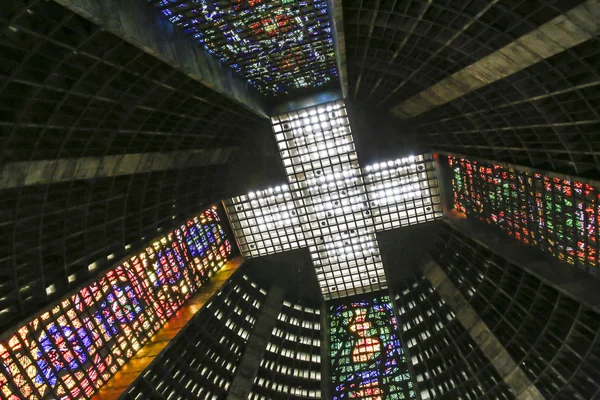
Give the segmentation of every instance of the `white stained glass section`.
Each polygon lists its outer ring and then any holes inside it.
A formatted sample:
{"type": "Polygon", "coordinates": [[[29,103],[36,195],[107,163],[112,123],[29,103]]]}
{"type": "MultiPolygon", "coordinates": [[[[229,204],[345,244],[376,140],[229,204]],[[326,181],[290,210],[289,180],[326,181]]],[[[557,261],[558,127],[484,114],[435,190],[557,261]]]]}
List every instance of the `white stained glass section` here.
{"type": "Polygon", "coordinates": [[[364,168],[364,178],[374,222],[377,232],[431,221],[442,218],[441,199],[433,159],[430,153],[424,155],[412,156],[371,165],[364,168]]]}
{"type": "Polygon", "coordinates": [[[272,119],[277,143],[289,181],[292,195],[321,288],[326,299],[347,296],[387,288],[386,279],[375,235],[375,225],[369,206],[369,201],[357,157],[349,123],[343,102],[334,102],[286,114],[272,119]]]}
{"type": "Polygon", "coordinates": [[[241,252],[244,257],[252,258],[306,247],[306,242],[288,185],[283,185],[262,191],[252,192],[246,195],[238,196],[224,202],[234,234],[241,252]]]}

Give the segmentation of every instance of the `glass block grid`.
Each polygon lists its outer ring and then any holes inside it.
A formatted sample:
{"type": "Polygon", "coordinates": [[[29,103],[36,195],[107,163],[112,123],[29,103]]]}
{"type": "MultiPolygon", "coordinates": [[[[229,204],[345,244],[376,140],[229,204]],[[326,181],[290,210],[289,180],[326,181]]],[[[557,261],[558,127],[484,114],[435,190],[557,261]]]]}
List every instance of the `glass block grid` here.
{"type": "Polygon", "coordinates": [[[470,217],[498,226],[512,236],[529,245],[535,246],[561,260],[584,269],[594,274],[599,274],[600,256],[598,239],[598,227],[600,223],[600,195],[599,188],[577,181],[561,179],[544,174],[531,172],[449,156],[448,161],[454,175],[452,182],[454,194],[454,208],[470,217]]]}
{"type": "Polygon", "coordinates": [[[306,247],[306,243],[291,193],[287,184],[262,191],[252,192],[247,195],[238,196],[224,202],[230,218],[231,226],[235,233],[240,250],[245,257],[256,257],[306,247]]]}
{"type": "Polygon", "coordinates": [[[273,129],[304,235],[321,289],[327,299],[380,290],[388,286],[375,233],[375,225],[373,221],[345,106],[342,100],[285,114],[272,118],[273,129]]]}
{"type": "Polygon", "coordinates": [[[119,265],[18,329],[16,333],[0,340],[0,397],[10,399],[76,399],[89,398],[152,337],[195,291],[223,266],[231,252],[231,246],[220,225],[216,208],[209,209],[164,237],[150,244],[145,250],[119,265]]]}
{"type": "Polygon", "coordinates": [[[247,257],[255,257],[299,248],[308,247],[323,294],[328,299],[386,289],[387,283],[375,232],[439,219],[442,215],[439,192],[432,154],[413,156],[369,166],[363,171],[360,167],[344,102],[337,101],[273,117],[272,122],[277,144],[288,179],[288,184],[232,198],[224,202],[235,235],[243,255],[247,257]]]}
{"type": "Polygon", "coordinates": [[[375,295],[368,298],[343,304],[330,306],[329,324],[330,348],[331,392],[334,400],[345,399],[407,399],[416,398],[398,333],[398,327],[394,314],[390,297],[386,295],[375,295]]]}
{"type": "Polygon", "coordinates": [[[433,157],[431,154],[422,154],[369,165],[364,168],[364,179],[368,194],[374,222],[377,232],[431,221],[442,218],[441,199],[433,157]]]}
{"type": "Polygon", "coordinates": [[[328,15],[327,0],[234,0],[230,1],[204,0],[200,1],[182,0],[147,0],[158,8],[170,22],[182,28],[203,46],[210,53],[216,56],[264,93],[281,94],[293,89],[320,86],[337,78],[331,26],[328,15]]]}

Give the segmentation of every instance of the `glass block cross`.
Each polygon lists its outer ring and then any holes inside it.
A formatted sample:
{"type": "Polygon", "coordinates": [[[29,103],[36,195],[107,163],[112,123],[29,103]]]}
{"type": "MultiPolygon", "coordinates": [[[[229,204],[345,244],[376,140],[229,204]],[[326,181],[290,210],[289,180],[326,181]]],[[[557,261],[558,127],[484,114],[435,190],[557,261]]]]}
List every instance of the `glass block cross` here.
{"type": "Polygon", "coordinates": [[[388,288],[376,235],[377,232],[439,219],[442,215],[439,190],[433,160],[430,154],[406,157],[361,168],[358,159],[344,102],[336,101],[288,113],[272,118],[272,125],[288,180],[287,184],[234,197],[224,202],[233,231],[243,256],[249,258],[258,257],[307,247],[325,300],[388,288]]]}

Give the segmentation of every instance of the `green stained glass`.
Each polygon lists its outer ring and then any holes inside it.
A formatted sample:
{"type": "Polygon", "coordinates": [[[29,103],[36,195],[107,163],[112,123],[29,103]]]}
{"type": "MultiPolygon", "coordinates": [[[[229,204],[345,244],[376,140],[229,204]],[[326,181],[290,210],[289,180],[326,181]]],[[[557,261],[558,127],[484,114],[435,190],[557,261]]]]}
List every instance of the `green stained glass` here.
{"type": "Polygon", "coordinates": [[[600,195],[599,188],[582,182],[565,180],[539,173],[530,173],[517,168],[511,170],[498,166],[449,156],[448,161],[455,175],[454,182],[463,181],[463,186],[453,185],[455,209],[465,213],[468,218],[473,218],[497,225],[511,235],[528,244],[537,246],[559,259],[579,266],[594,274],[600,274],[600,241],[598,237],[598,225],[600,221],[600,195]]]}
{"type": "Polygon", "coordinates": [[[383,400],[412,398],[409,393],[412,385],[398,334],[398,329],[389,295],[375,295],[364,299],[330,307],[329,325],[330,336],[331,388],[334,399],[379,399],[383,400]]]}

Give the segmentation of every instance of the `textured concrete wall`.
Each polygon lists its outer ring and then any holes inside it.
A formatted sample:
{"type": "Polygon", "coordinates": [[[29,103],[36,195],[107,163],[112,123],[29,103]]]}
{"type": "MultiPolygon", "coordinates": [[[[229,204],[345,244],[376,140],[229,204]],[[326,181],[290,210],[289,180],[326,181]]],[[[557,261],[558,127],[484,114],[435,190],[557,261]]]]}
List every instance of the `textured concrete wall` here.
{"type": "Polygon", "coordinates": [[[435,261],[428,259],[422,268],[425,275],[440,296],[453,311],[457,319],[473,339],[498,373],[515,394],[519,400],[540,400],[544,398],[527,376],[515,362],[507,351],[458,290],[435,261]]]}
{"type": "Polygon", "coordinates": [[[570,297],[595,310],[600,313],[600,295],[597,280],[591,279],[589,274],[582,270],[570,266],[546,254],[540,250],[528,247],[498,229],[493,229],[487,224],[477,221],[473,221],[458,217],[456,213],[447,213],[445,222],[483,246],[512,263],[518,265],[544,282],[570,297]]]}
{"type": "Polygon", "coordinates": [[[348,96],[348,84],[347,71],[346,50],[344,26],[342,4],[342,0],[328,0],[329,13],[333,26],[333,36],[337,68],[344,99],[348,96]]]}
{"type": "Polygon", "coordinates": [[[226,163],[237,148],[230,147],[205,150],[180,151],[169,153],[139,153],[98,157],[91,157],[7,163],[0,168],[0,189],[81,180],[119,176],[174,169],[181,169],[207,165],[216,165],[226,163]]]}
{"type": "Polygon", "coordinates": [[[125,0],[54,0],[72,11],[97,24],[110,32],[183,72],[195,80],[236,102],[248,109],[261,116],[266,117],[263,107],[263,96],[243,79],[235,75],[233,70],[223,65],[213,56],[205,52],[201,46],[181,30],[162,17],[155,8],[141,1],[125,0]]]}
{"type": "Polygon", "coordinates": [[[283,304],[284,296],[284,291],[281,287],[273,286],[269,291],[264,304],[261,308],[261,312],[253,329],[248,340],[244,353],[236,374],[229,390],[228,400],[247,400],[252,388],[254,380],[257,374],[272,332],[283,304]]]}
{"type": "Polygon", "coordinates": [[[391,109],[392,113],[399,117],[410,118],[421,114],[431,109],[451,101],[468,93],[513,74],[592,38],[600,33],[600,0],[588,0],[567,13],[554,19],[477,62],[439,82],[427,89],[391,109]]]}

